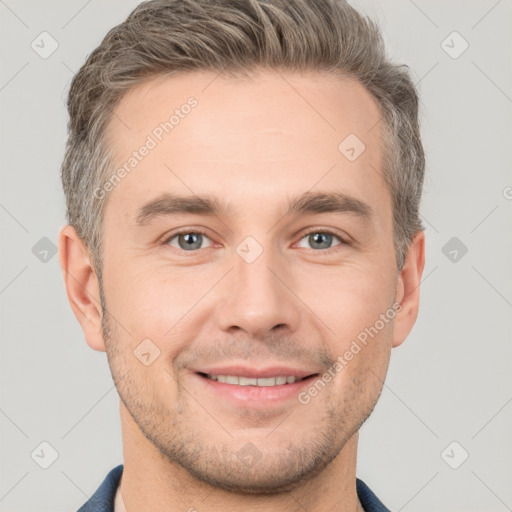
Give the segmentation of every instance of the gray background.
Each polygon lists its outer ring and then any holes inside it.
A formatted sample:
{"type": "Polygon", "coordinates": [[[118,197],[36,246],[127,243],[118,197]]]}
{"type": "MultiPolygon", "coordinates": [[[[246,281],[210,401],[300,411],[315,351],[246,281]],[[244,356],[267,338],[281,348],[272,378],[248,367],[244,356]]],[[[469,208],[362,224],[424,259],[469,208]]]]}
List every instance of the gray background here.
{"type": "MultiPolygon", "coordinates": [[[[427,158],[427,176],[423,204],[428,256],[422,286],[419,318],[408,340],[393,352],[386,383],[376,410],[361,430],[357,473],[393,511],[512,511],[511,471],[512,459],[511,313],[512,309],[511,265],[512,149],[512,1],[354,0],[350,2],[380,22],[391,56],[409,65],[422,93],[422,129],[427,158]],[[466,40],[469,48],[458,56],[466,40]]],[[[72,77],[109,29],[123,20],[138,1],[26,1],[0,0],[1,30],[1,185],[0,208],[2,269],[0,279],[1,322],[0,501],[1,511],[74,511],[90,497],[110,469],[122,462],[119,402],[104,354],[88,348],[67,301],[57,255],[51,252],[66,217],[59,173],[66,135],[65,97],[72,77]],[[44,60],[30,45],[45,30],[59,43],[56,51],[44,60]],[[51,449],[40,444],[47,441],[59,456],[46,470],[39,465],[50,462],[51,449]]]]}

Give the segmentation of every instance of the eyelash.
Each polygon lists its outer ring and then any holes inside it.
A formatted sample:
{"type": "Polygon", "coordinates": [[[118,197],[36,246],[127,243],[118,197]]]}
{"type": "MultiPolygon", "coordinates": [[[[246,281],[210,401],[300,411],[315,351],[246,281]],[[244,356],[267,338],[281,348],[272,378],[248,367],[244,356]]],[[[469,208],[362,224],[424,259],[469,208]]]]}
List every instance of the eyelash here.
{"type": "MultiPolygon", "coordinates": [[[[324,254],[329,254],[337,249],[341,246],[347,246],[351,244],[348,242],[338,234],[331,230],[325,229],[314,228],[301,235],[299,242],[306,237],[311,234],[316,233],[327,234],[332,236],[336,238],[340,241],[340,244],[330,247],[326,249],[319,249],[314,252],[320,252],[324,254]]],[[[166,237],[162,243],[162,245],[168,245],[171,240],[180,235],[193,233],[196,234],[200,234],[209,238],[207,232],[200,228],[195,228],[193,229],[184,229],[180,231],[174,233],[168,237],[166,237]]],[[[173,248],[185,253],[189,252],[192,254],[198,251],[187,251],[173,247],[173,248]]]]}

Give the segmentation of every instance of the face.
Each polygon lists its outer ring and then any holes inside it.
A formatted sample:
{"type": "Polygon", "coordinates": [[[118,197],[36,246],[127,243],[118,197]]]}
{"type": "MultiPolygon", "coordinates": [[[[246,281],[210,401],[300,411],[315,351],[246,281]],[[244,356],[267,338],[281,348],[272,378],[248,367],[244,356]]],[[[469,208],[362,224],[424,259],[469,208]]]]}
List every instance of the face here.
{"type": "Polygon", "coordinates": [[[370,414],[380,394],[394,340],[394,302],[400,289],[394,254],[391,198],[383,179],[379,116],[377,104],[358,82],[314,74],[280,74],[268,71],[246,80],[195,72],[154,80],[131,90],[120,102],[111,121],[109,137],[119,166],[131,169],[110,185],[103,227],[103,291],[106,308],[103,319],[105,348],[129,427],[153,445],[164,459],[181,467],[200,480],[225,489],[249,492],[273,492],[291,489],[320,472],[332,462],[370,414]],[[212,380],[207,374],[241,376],[246,379],[212,380]],[[296,383],[283,383],[270,377],[296,377],[296,383]]]}

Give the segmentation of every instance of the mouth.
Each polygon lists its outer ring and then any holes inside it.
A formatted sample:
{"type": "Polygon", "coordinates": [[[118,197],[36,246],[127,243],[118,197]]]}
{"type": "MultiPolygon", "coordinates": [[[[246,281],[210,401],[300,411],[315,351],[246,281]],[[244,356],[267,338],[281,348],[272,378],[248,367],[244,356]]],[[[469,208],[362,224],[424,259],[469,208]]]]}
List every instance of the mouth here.
{"type": "Polygon", "coordinates": [[[316,376],[320,374],[317,373],[300,378],[293,376],[282,375],[273,377],[249,377],[233,375],[217,375],[201,372],[197,372],[198,375],[204,378],[226,384],[242,386],[267,387],[271,387],[288,385],[303,381],[316,376]]]}
{"type": "Polygon", "coordinates": [[[299,393],[313,382],[319,373],[310,374],[303,377],[282,375],[267,377],[249,377],[233,375],[218,375],[201,372],[195,372],[196,381],[200,387],[200,396],[204,395],[206,399],[216,402],[220,405],[228,403],[236,407],[248,407],[262,410],[289,403],[300,404],[297,400],[299,393]]]}

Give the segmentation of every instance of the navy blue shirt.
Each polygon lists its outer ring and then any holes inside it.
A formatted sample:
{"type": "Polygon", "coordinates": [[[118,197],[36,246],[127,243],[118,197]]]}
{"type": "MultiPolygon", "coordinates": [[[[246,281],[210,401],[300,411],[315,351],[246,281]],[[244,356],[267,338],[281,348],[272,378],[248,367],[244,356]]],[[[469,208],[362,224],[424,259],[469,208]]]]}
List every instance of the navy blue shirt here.
{"type": "MultiPolygon", "coordinates": [[[[104,480],[94,494],[77,512],[114,512],[114,502],[117,489],[123,470],[123,463],[110,471],[104,480]]],[[[365,511],[366,512],[390,512],[364,482],[360,479],[356,479],[356,486],[358,497],[365,511]]]]}

